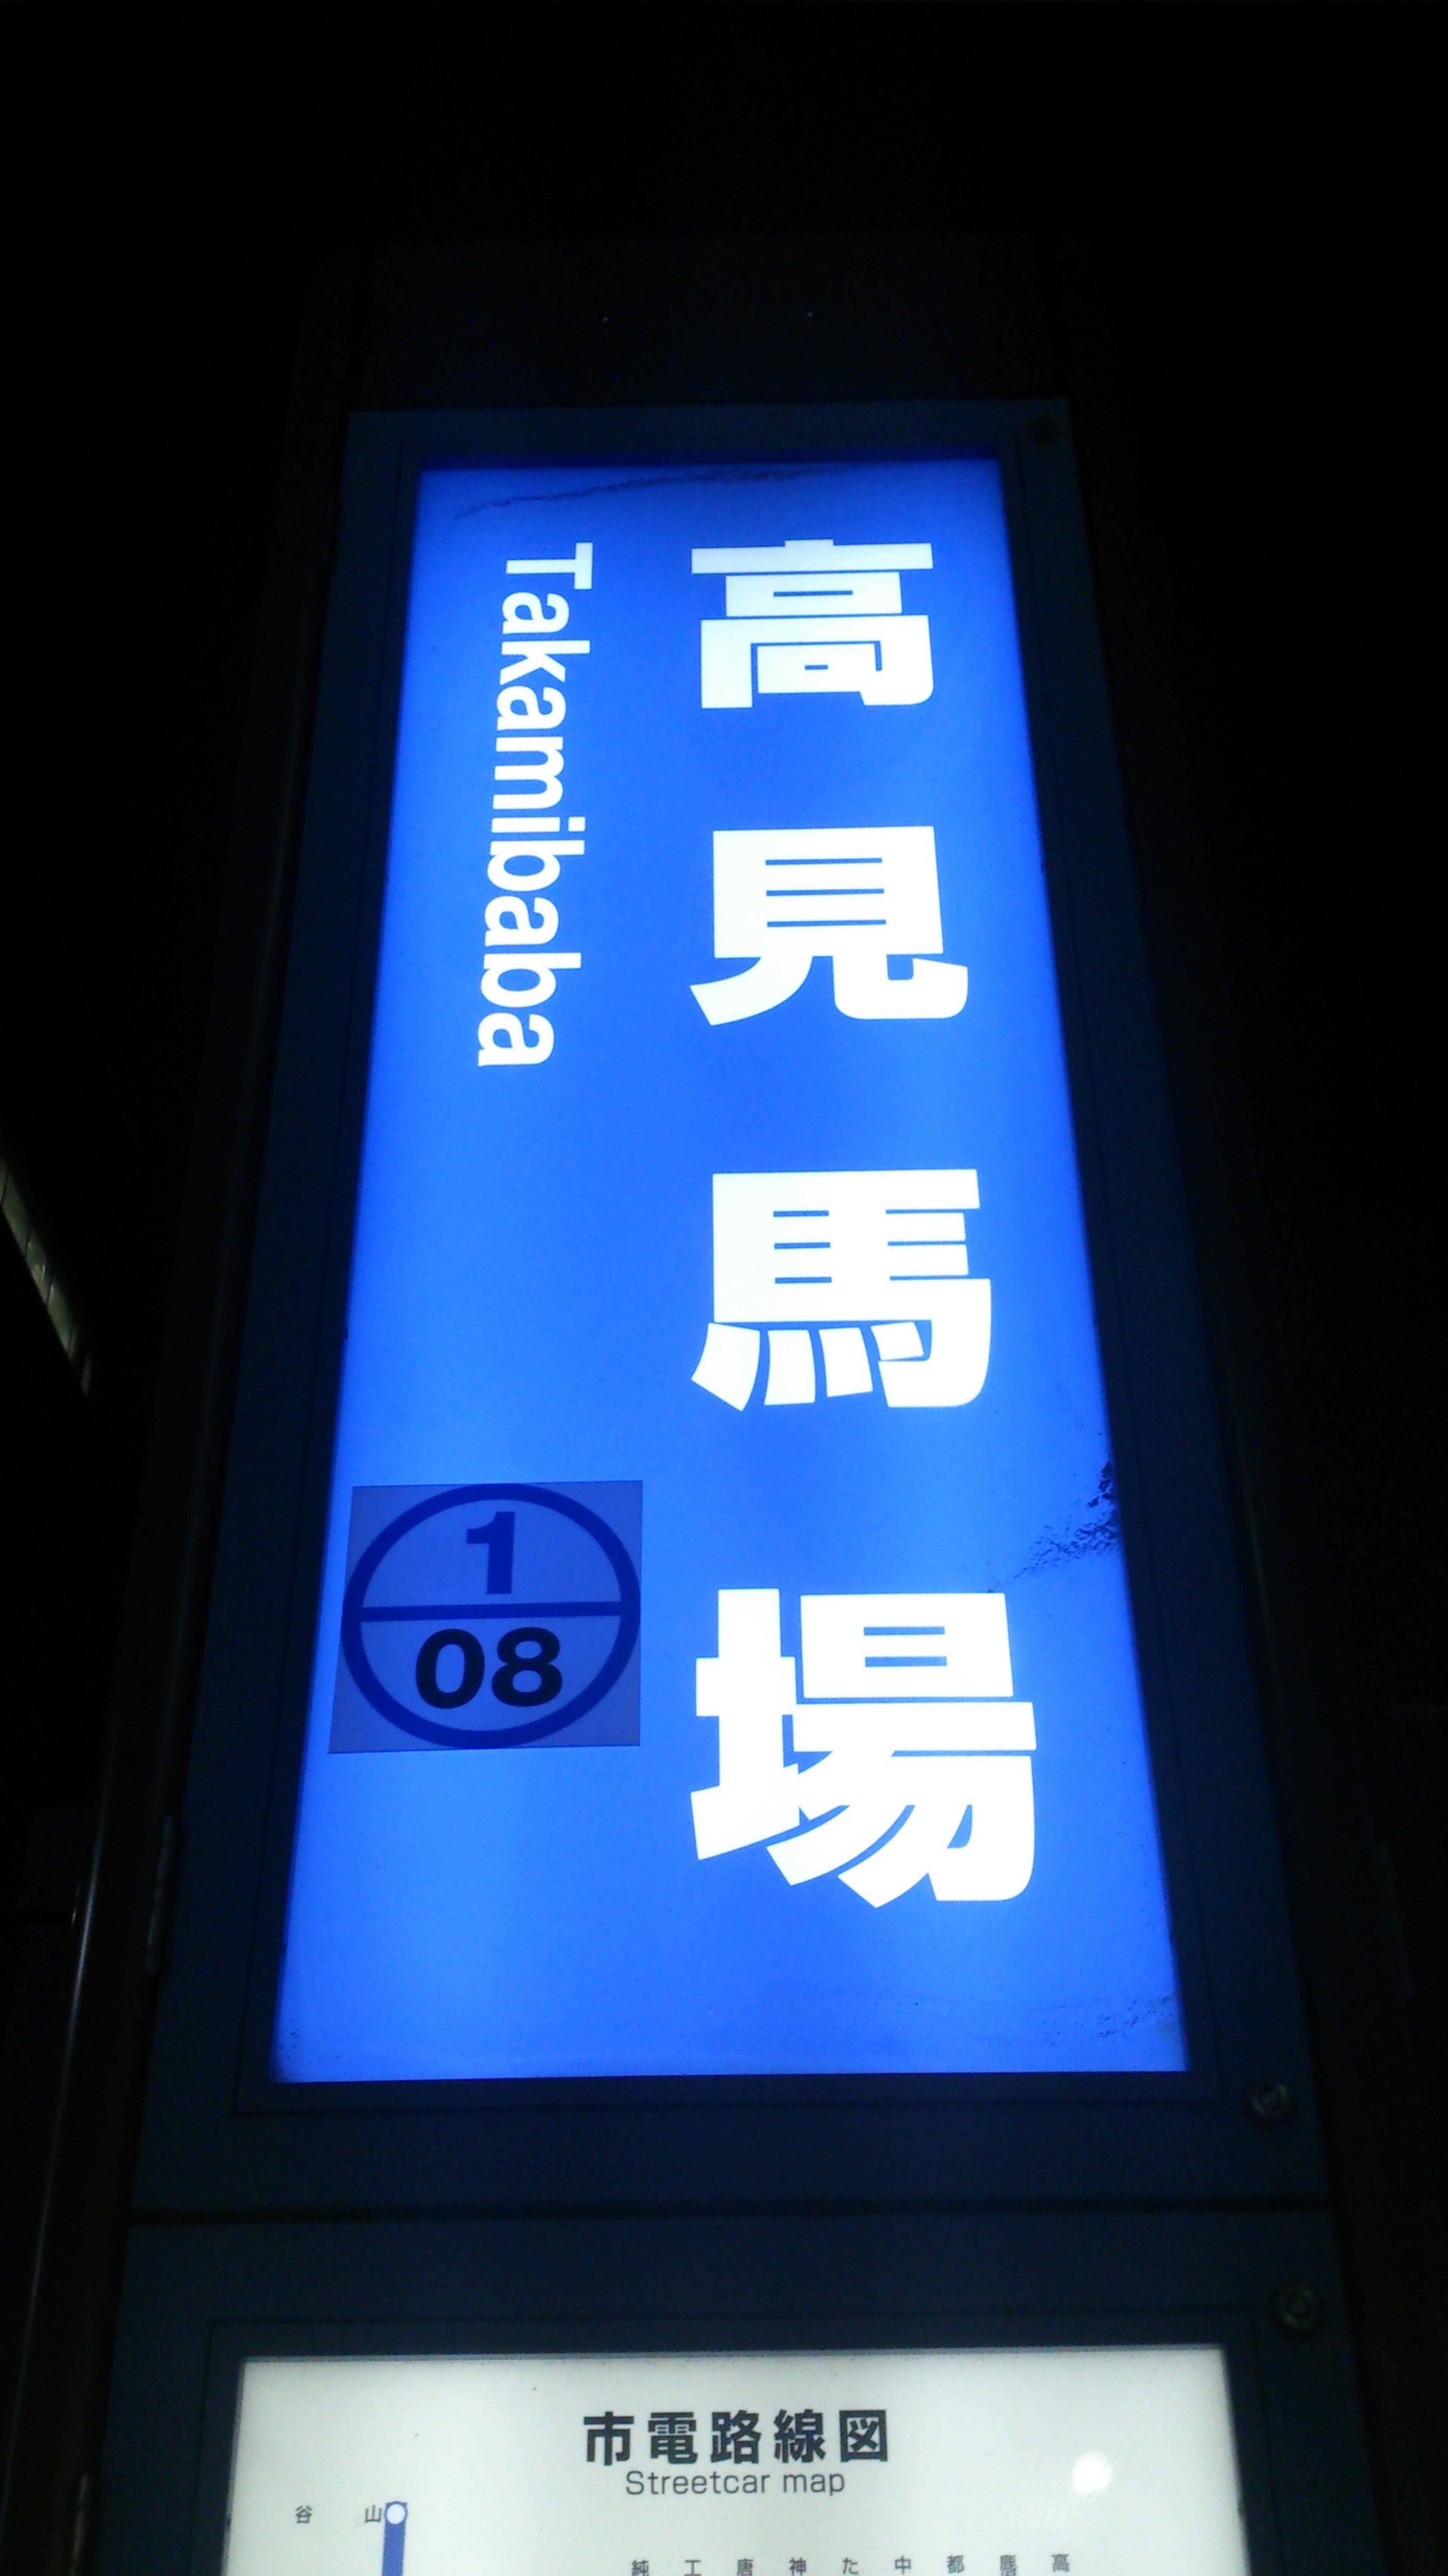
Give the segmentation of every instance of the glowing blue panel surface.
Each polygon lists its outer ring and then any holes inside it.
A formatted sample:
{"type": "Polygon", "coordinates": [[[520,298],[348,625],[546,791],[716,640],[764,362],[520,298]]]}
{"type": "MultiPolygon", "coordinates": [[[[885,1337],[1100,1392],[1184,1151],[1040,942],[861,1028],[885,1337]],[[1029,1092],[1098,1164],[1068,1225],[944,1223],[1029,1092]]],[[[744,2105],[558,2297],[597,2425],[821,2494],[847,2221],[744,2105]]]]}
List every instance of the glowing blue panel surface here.
{"type": "Polygon", "coordinates": [[[1000,481],[993,461],[428,470],[420,484],[346,1355],[274,2056],[282,2080],[1181,2068],[1184,2054],[1083,1232],[1000,481]]]}

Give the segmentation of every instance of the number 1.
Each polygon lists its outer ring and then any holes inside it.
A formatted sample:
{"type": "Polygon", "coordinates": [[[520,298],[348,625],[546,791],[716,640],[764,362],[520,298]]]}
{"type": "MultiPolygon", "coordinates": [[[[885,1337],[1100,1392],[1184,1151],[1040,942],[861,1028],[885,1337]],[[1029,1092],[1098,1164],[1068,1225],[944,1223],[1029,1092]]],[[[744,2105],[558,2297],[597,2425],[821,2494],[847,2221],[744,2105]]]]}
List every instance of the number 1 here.
{"type": "Polygon", "coordinates": [[[515,1513],[501,1510],[486,1524],[466,1532],[467,1542],[485,1544],[488,1552],[487,1591],[489,1595],[506,1594],[512,1591],[515,1513]]]}

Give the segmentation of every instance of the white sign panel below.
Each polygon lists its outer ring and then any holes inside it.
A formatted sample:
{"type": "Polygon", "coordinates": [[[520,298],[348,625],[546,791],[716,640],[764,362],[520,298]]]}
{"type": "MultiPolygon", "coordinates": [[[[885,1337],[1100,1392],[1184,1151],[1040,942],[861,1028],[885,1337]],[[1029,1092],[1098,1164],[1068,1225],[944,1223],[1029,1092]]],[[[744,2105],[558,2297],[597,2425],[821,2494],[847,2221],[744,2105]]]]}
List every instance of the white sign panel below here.
{"type": "Polygon", "coordinates": [[[244,2367],[225,2576],[807,2576],[1248,2576],[1223,2354],[1211,2346],[1091,2349],[257,2359],[244,2367]]]}

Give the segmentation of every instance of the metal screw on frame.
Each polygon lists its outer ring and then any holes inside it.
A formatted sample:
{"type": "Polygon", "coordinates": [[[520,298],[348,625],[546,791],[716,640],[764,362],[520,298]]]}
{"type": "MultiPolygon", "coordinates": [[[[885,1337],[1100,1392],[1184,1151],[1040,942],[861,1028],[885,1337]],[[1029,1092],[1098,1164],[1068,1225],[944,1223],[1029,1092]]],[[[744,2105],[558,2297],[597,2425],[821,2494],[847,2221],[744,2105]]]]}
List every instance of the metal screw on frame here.
{"type": "Polygon", "coordinates": [[[1297,2283],[1285,2285],[1276,2292],[1273,2301],[1273,2311],[1279,2325],[1289,2334],[1304,2336],[1317,2331],[1323,2320],[1323,2307],[1319,2296],[1309,2284],[1297,2283]]]}
{"type": "Polygon", "coordinates": [[[1278,2125],[1288,2117],[1293,2107],[1291,2089],[1282,2079],[1265,2079],[1252,2084],[1245,2097],[1245,2105],[1250,2115],[1263,2126],[1278,2125]]]}

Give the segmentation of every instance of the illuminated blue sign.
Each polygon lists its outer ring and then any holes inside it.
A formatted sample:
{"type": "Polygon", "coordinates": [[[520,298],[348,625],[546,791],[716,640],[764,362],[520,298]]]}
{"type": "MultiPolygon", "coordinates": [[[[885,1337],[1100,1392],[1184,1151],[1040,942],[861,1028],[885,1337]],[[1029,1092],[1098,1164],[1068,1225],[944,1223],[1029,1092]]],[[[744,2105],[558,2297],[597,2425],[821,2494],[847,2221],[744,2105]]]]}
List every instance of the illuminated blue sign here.
{"type": "Polygon", "coordinates": [[[275,2049],[282,2080],[1180,2069],[1184,2052],[1085,1248],[999,467],[960,461],[430,469],[420,479],[346,1350],[275,2049]]]}

